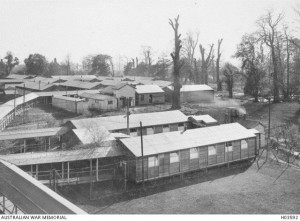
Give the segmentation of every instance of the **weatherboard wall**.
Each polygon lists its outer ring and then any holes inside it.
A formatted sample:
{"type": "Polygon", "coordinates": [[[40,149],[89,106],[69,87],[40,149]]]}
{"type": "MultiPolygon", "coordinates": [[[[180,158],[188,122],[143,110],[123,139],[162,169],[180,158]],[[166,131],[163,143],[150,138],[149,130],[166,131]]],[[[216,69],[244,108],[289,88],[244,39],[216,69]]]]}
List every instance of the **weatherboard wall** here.
{"type": "MultiPolygon", "coordinates": [[[[145,181],[179,174],[206,168],[211,167],[217,165],[227,164],[234,161],[238,161],[255,157],[256,145],[256,138],[249,138],[244,140],[247,144],[247,148],[242,149],[241,144],[242,140],[232,141],[232,148],[228,148],[225,143],[220,143],[212,145],[193,148],[178,151],[174,152],[162,153],[154,155],[148,156],[144,156],[144,179],[145,181]],[[175,160],[178,156],[178,161],[175,160]]],[[[130,173],[129,179],[138,182],[142,182],[142,157],[136,158],[131,158],[131,164],[130,168],[134,169],[130,173]]]]}

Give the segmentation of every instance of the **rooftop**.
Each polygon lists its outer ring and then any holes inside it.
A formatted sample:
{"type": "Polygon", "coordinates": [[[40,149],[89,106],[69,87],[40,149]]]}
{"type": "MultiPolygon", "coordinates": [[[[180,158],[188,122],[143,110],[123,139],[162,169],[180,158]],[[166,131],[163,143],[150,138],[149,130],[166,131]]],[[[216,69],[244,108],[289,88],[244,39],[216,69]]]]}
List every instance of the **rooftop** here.
{"type": "MultiPolygon", "coordinates": [[[[182,85],[182,87],[180,91],[182,92],[195,91],[205,91],[209,90],[210,91],[214,91],[212,90],[214,89],[209,86],[205,84],[201,84],[197,85],[182,85]]],[[[169,89],[173,90],[173,86],[168,86],[169,89]]]]}
{"type": "MultiPolygon", "coordinates": [[[[225,124],[217,126],[207,127],[195,129],[186,130],[185,132],[179,131],[150,135],[143,137],[144,156],[157,154],[160,153],[171,152],[196,147],[216,144],[231,141],[244,139],[248,138],[255,137],[255,134],[237,123],[233,123],[229,124],[225,124]]],[[[131,137],[133,138],[122,139],[121,142],[137,157],[141,157],[141,144],[140,137],[131,137]]]]}
{"type": "Polygon", "coordinates": [[[0,159],[7,161],[18,166],[41,164],[53,163],[66,162],[84,160],[108,157],[112,157],[119,156],[123,155],[122,151],[117,147],[102,147],[85,149],[75,150],[62,151],[46,152],[38,152],[24,153],[4,155],[0,155],[0,159]]]}
{"type": "Polygon", "coordinates": [[[254,128],[260,124],[263,125],[258,121],[246,119],[238,119],[238,123],[239,123],[245,127],[249,129],[250,129],[254,128]]]}
{"type": "Polygon", "coordinates": [[[24,88],[24,84],[25,86],[25,88],[36,90],[44,90],[50,88],[54,86],[56,86],[56,85],[49,83],[51,84],[41,82],[37,82],[28,81],[24,82],[25,83],[18,85],[20,86],[16,86],[19,87],[24,88]]]}
{"type": "Polygon", "coordinates": [[[35,77],[34,75],[23,75],[15,74],[11,74],[7,76],[7,78],[14,79],[27,79],[35,77]]]}
{"type": "Polygon", "coordinates": [[[44,137],[57,136],[65,134],[67,132],[67,128],[61,127],[58,127],[54,128],[43,128],[31,130],[12,131],[6,132],[0,132],[0,141],[7,140],[24,139],[29,138],[44,137]]]}
{"type": "Polygon", "coordinates": [[[73,80],[69,80],[67,81],[59,84],[59,85],[67,87],[71,87],[83,89],[92,89],[100,85],[102,83],[98,82],[91,82],[79,81],[73,80]]]}
{"type": "Polygon", "coordinates": [[[75,134],[82,144],[103,143],[101,142],[115,140],[114,136],[103,127],[89,127],[91,128],[87,128],[73,129],[74,134],[75,134]]]}
{"type": "Polygon", "coordinates": [[[217,123],[218,121],[210,116],[211,115],[192,115],[187,117],[190,118],[190,117],[197,121],[202,121],[207,124],[213,123],[217,123]]]}
{"type": "MultiPolygon", "coordinates": [[[[135,128],[140,127],[140,123],[141,121],[144,127],[158,125],[177,123],[183,122],[187,122],[187,116],[182,113],[182,112],[178,110],[173,111],[155,112],[149,113],[131,114],[129,120],[129,128],[135,128]]],[[[126,129],[127,127],[127,120],[126,115],[119,115],[117,116],[90,118],[70,120],[69,122],[74,125],[75,128],[87,128],[87,125],[104,126],[108,131],[126,129]]]]}
{"type": "Polygon", "coordinates": [[[158,85],[152,84],[154,85],[150,84],[152,85],[136,85],[136,92],[139,94],[156,93],[164,93],[164,92],[158,85]]]}
{"type": "Polygon", "coordinates": [[[77,98],[73,97],[63,96],[58,95],[54,96],[54,98],[61,99],[61,100],[65,100],[77,102],[84,101],[84,99],[77,98]]]}
{"type": "Polygon", "coordinates": [[[79,97],[87,98],[91,99],[104,101],[107,100],[115,100],[115,98],[111,96],[107,95],[100,94],[96,94],[84,92],[85,93],[79,94],[79,97]]]}

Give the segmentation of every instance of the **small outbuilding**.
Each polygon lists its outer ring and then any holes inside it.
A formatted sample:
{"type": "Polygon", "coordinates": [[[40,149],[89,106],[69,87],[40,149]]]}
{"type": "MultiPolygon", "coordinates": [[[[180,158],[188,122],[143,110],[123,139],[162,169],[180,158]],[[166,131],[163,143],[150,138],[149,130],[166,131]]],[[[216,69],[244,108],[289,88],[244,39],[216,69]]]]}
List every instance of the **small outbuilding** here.
{"type": "Polygon", "coordinates": [[[210,116],[211,115],[192,115],[188,117],[188,120],[191,124],[192,128],[204,127],[209,126],[213,126],[218,125],[218,121],[210,116]]]}
{"type": "MultiPolygon", "coordinates": [[[[205,84],[201,84],[199,85],[182,85],[182,87],[180,90],[181,101],[184,102],[213,102],[214,100],[214,90],[209,86],[205,84]]],[[[166,93],[166,99],[168,102],[172,102],[173,86],[167,86],[169,87],[165,87],[164,90],[166,93]]]]}
{"type": "Polygon", "coordinates": [[[77,98],[65,96],[56,96],[52,97],[52,106],[58,108],[74,113],[80,114],[84,114],[86,111],[88,106],[84,99],[77,98]]]}
{"type": "Polygon", "coordinates": [[[117,100],[115,97],[101,94],[95,94],[84,92],[86,93],[79,94],[80,99],[81,98],[85,98],[88,104],[88,108],[90,109],[102,111],[106,111],[117,110],[118,106],[117,105],[117,100]]]}
{"type": "Polygon", "coordinates": [[[165,103],[165,92],[157,85],[153,84],[151,85],[136,85],[136,105],[146,105],[157,104],[161,104],[165,103]]]}
{"type": "Polygon", "coordinates": [[[109,95],[116,97],[118,101],[118,108],[121,108],[126,107],[127,103],[126,99],[129,99],[129,107],[135,106],[135,88],[132,86],[126,83],[120,83],[118,84],[113,86],[109,86],[105,88],[101,91],[102,94],[109,95]]]}

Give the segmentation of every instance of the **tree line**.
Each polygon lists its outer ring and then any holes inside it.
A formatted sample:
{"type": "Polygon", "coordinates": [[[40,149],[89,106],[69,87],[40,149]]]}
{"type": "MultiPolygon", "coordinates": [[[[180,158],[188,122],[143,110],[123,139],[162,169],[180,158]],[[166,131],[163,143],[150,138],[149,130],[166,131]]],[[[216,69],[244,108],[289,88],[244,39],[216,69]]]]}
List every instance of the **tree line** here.
{"type": "Polygon", "coordinates": [[[0,59],[0,78],[8,76],[9,74],[13,74],[32,75],[37,76],[50,77],[54,75],[65,75],[88,74],[100,76],[114,76],[114,67],[111,56],[103,54],[89,55],[83,58],[81,65],[72,62],[68,54],[62,62],[58,62],[56,58],[49,62],[47,60],[45,56],[37,53],[29,55],[24,61],[24,65],[20,64],[19,59],[14,56],[12,52],[7,52],[4,58],[0,59]]]}
{"type": "MultiPolygon", "coordinates": [[[[241,41],[237,46],[236,52],[232,56],[241,62],[241,66],[236,66],[228,62],[221,63],[221,58],[222,54],[221,49],[223,38],[218,39],[216,53],[214,42],[206,47],[199,42],[199,34],[188,33],[186,37],[181,41],[181,35],[179,32],[179,16],[173,20],[168,20],[175,34],[174,41],[174,52],[170,54],[173,61],[174,94],[181,88],[181,84],[205,84],[212,83],[216,84],[217,91],[222,91],[222,83],[224,83],[229,93],[229,97],[232,98],[234,85],[238,82],[244,84],[244,94],[249,95],[254,97],[254,101],[258,103],[259,97],[267,97],[272,99],[274,103],[280,102],[282,100],[290,100],[299,89],[300,83],[300,39],[293,36],[291,31],[284,21],[284,16],[282,13],[276,14],[270,11],[256,20],[256,30],[252,33],[247,33],[243,35],[241,41]],[[195,50],[199,50],[199,58],[195,57],[195,50]]],[[[173,104],[173,108],[180,108],[180,101],[175,100],[176,104],[173,104]]],[[[300,17],[299,11],[295,10],[297,15],[300,17]]]]}

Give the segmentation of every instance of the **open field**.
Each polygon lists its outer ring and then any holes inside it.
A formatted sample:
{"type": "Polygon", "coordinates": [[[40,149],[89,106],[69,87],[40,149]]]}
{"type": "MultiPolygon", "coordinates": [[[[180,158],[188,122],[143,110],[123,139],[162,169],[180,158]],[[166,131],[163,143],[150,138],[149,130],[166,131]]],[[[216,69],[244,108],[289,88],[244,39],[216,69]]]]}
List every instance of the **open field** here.
{"type": "MultiPolygon", "coordinates": [[[[236,169],[232,171],[222,171],[218,174],[207,174],[203,182],[191,183],[187,180],[186,185],[175,189],[166,189],[162,192],[152,193],[150,195],[139,198],[131,199],[105,205],[101,202],[94,201],[77,205],[89,213],[106,214],[289,214],[294,213],[298,214],[300,211],[300,170],[293,168],[286,169],[286,166],[280,165],[272,161],[266,163],[258,170],[256,163],[245,169],[236,169]]],[[[260,164],[263,164],[263,160],[260,160],[260,164]]]]}

